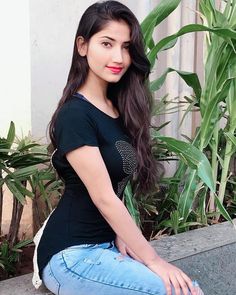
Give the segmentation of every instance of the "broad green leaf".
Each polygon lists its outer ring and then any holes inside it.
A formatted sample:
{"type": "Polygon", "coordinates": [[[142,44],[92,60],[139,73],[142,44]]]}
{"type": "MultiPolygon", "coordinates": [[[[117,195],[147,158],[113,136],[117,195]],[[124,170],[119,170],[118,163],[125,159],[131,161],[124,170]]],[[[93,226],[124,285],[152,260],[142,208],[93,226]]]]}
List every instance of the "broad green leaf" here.
{"type": "Polygon", "coordinates": [[[236,39],[236,31],[232,30],[233,29],[215,28],[211,28],[204,26],[200,24],[191,24],[183,27],[176,33],[172,35],[168,36],[164,38],[156,44],[148,54],[148,58],[150,62],[152,67],[154,66],[156,57],[159,52],[167,49],[173,41],[177,41],[177,38],[187,33],[195,32],[200,31],[207,31],[212,32],[223,38],[228,42],[228,37],[234,39],[236,39]]]}
{"type": "Polygon", "coordinates": [[[181,224],[179,224],[179,229],[191,226],[198,226],[196,225],[201,226],[202,226],[202,223],[196,222],[185,222],[181,224]]]}
{"type": "Polygon", "coordinates": [[[179,225],[180,221],[180,218],[178,210],[174,210],[176,211],[171,212],[170,216],[172,228],[173,228],[175,234],[179,233],[178,232],[179,225]]]}
{"type": "MultiPolygon", "coordinates": [[[[230,69],[232,61],[235,57],[235,52],[233,52],[232,48],[226,44],[224,44],[220,47],[219,54],[217,50],[216,52],[215,46],[216,48],[215,41],[214,44],[210,44],[214,47],[214,52],[211,52],[212,56],[211,64],[205,66],[206,70],[208,70],[208,68],[214,68],[215,63],[217,65],[216,70],[215,72],[211,71],[211,73],[209,70],[209,79],[206,80],[213,83],[212,79],[210,79],[210,77],[212,78],[211,74],[214,74],[216,78],[216,81],[214,81],[216,89],[220,89],[222,84],[223,86],[224,81],[228,79],[231,75],[230,74],[230,69]]],[[[206,84],[207,88],[208,84],[206,84]]]]}
{"type": "Polygon", "coordinates": [[[228,78],[227,71],[226,67],[226,72],[222,72],[221,68],[220,68],[227,57],[225,57],[225,54],[228,53],[227,47],[229,47],[227,44],[218,38],[212,41],[209,47],[206,60],[204,67],[205,73],[204,71],[205,79],[205,87],[203,87],[202,95],[200,103],[200,108],[201,116],[203,117],[205,113],[207,104],[208,105],[211,100],[214,100],[214,97],[216,94],[223,86],[225,82],[228,78]],[[220,82],[221,80],[221,84],[219,84],[220,82]]]}
{"type": "Polygon", "coordinates": [[[25,240],[21,241],[15,245],[14,246],[12,249],[12,250],[19,249],[33,242],[33,239],[27,239],[29,240],[25,240]]]}
{"type": "Polygon", "coordinates": [[[161,87],[164,83],[166,79],[167,74],[174,71],[178,73],[180,76],[186,83],[189,86],[193,89],[198,101],[200,100],[201,94],[201,87],[197,74],[189,72],[176,70],[172,68],[167,68],[167,70],[159,78],[155,80],[150,83],[150,88],[153,92],[160,89],[161,87]]]}
{"type": "Polygon", "coordinates": [[[182,191],[179,199],[178,208],[177,208],[180,213],[180,216],[184,218],[184,221],[186,221],[191,211],[197,185],[197,179],[196,170],[189,169],[190,172],[189,173],[186,178],[184,187],[183,191],[182,191]]]}
{"type": "Polygon", "coordinates": [[[40,146],[40,144],[36,143],[33,143],[29,144],[25,146],[18,149],[18,151],[22,152],[25,151],[29,150],[33,147],[40,146]]]}
{"type": "Polygon", "coordinates": [[[209,162],[207,158],[204,153],[201,152],[201,151],[191,144],[186,142],[174,139],[175,138],[159,136],[158,139],[162,140],[168,144],[168,150],[169,150],[179,155],[184,162],[190,167],[197,170],[197,174],[208,187],[213,191],[214,191],[214,184],[213,180],[211,167],[209,162]]]}
{"type": "MultiPolygon", "coordinates": [[[[13,189],[15,189],[16,188],[19,193],[23,195],[26,195],[32,198],[34,197],[34,194],[23,186],[19,179],[15,176],[13,172],[11,172],[8,168],[4,167],[2,168],[7,174],[7,175],[4,179],[4,181],[7,183],[11,183],[8,185],[14,185],[13,189]]],[[[20,199],[20,196],[19,197],[20,199]]]]}
{"type": "Polygon", "coordinates": [[[23,168],[21,168],[16,170],[11,174],[13,175],[17,178],[22,180],[25,179],[33,174],[38,171],[38,170],[37,166],[33,165],[35,166],[31,166],[23,168]]]}
{"type": "Polygon", "coordinates": [[[217,196],[215,194],[215,200],[219,210],[221,214],[225,219],[229,221],[234,225],[234,224],[229,214],[224,207],[217,196]]]}
{"type": "Polygon", "coordinates": [[[7,154],[11,152],[15,152],[15,150],[13,149],[0,148],[0,153],[7,153],[7,154]]]}
{"type": "Polygon", "coordinates": [[[140,227],[141,224],[140,215],[138,211],[135,207],[134,205],[135,201],[132,194],[132,189],[130,183],[130,181],[126,186],[124,191],[124,195],[126,203],[127,208],[132,217],[137,225],[140,227]]]}
{"type": "Polygon", "coordinates": [[[215,15],[215,11],[213,2],[208,0],[206,1],[201,0],[200,2],[199,0],[199,9],[202,14],[203,12],[203,14],[207,21],[208,26],[212,27],[214,25],[216,16],[215,15]]]}
{"type": "Polygon", "coordinates": [[[219,102],[224,100],[227,93],[228,88],[231,82],[231,79],[227,79],[229,80],[226,80],[222,88],[217,93],[215,97],[210,101],[206,107],[205,113],[201,123],[200,130],[201,135],[200,144],[200,149],[202,149],[206,147],[210,140],[214,129],[215,124],[218,120],[220,116],[217,116],[218,112],[217,111],[219,102]]]}
{"type": "Polygon", "coordinates": [[[11,180],[13,179],[5,178],[5,182],[6,184],[9,189],[21,204],[24,205],[26,204],[26,201],[24,195],[20,192],[18,188],[16,188],[15,183],[11,180]]]}
{"type": "Polygon", "coordinates": [[[234,62],[230,64],[229,69],[229,76],[233,78],[231,82],[230,86],[226,100],[227,108],[230,117],[229,122],[230,120],[230,128],[234,130],[236,127],[236,56],[235,56],[233,61],[234,62]]]}
{"type": "Polygon", "coordinates": [[[161,0],[159,4],[155,6],[155,7],[148,15],[143,21],[141,24],[141,27],[146,45],[151,49],[154,45],[152,37],[153,33],[155,27],[163,21],[167,16],[171,14],[171,12],[175,10],[181,1],[182,0],[161,0]]]}
{"type": "MultiPolygon", "coordinates": [[[[206,186],[205,186],[201,188],[197,195],[198,195],[198,205],[197,210],[196,210],[199,215],[201,223],[203,224],[207,224],[206,207],[206,199],[207,191],[208,191],[206,186]]],[[[200,184],[201,187],[202,183],[202,181],[200,184]]]]}
{"type": "Polygon", "coordinates": [[[34,198],[34,194],[33,192],[29,190],[20,183],[16,182],[15,185],[17,188],[22,194],[31,198],[34,198]]]}
{"type": "Polygon", "coordinates": [[[230,17],[229,21],[229,25],[234,28],[236,27],[236,5],[235,0],[233,0],[232,5],[229,4],[231,4],[230,1],[226,1],[228,2],[227,5],[230,6],[231,6],[230,17]]]}
{"type": "Polygon", "coordinates": [[[15,136],[15,126],[13,121],[11,121],[9,130],[8,131],[7,137],[7,141],[9,145],[8,148],[10,148],[14,140],[15,136]]]}
{"type": "Polygon", "coordinates": [[[231,140],[235,147],[236,147],[236,137],[230,132],[225,132],[224,134],[231,140]]]}
{"type": "Polygon", "coordinates": [[[167,121],[169,122],[166,122],[156,128],[155,130],[158,131],[160,130],[169,124],[171,121],[167,121]]]}

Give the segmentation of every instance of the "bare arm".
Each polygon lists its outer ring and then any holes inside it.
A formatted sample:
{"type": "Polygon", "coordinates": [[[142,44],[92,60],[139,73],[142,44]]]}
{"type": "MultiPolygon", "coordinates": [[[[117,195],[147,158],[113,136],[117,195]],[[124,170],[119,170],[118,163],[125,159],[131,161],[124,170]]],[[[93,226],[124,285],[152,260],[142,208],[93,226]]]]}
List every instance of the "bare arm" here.
{"type": "Polygon", "coordinates": [[[66,156],[71,165],[81,179],[84,183],[92,200],[98,209],[116,233],[125,243],[145,264],[149,264],[156,260],[158,256],[155,250],[148,242],[142,234],[140,230],[136,225],[122,201],[117,197],[113,189],[111,181],[98,147],[83,146],[68,153],[66,156]]]}
{"type": "MultiPolygon", "coordinates": [[[[116,235],[115,242],[115,244],[117,248],[121,254],[126,256],[127,255],[128,255],[134,259],[142,263],[145,263],[130,249],[118,235],[116,235]]],[[[123,193],[122,200],[123,204],[125,204],[125,200],[124,200],[125,198],[123,193]]]]}

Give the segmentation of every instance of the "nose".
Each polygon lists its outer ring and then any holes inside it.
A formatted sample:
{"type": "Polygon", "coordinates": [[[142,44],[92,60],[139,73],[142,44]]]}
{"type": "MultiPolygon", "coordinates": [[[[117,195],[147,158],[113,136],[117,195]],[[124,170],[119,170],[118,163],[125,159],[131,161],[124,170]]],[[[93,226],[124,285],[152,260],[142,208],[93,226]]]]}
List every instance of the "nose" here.
{"type": "Polygon", "coordinates": [[[113,57],[112,55],[113,61],[113,62],[120,63],[124,62],[123,61],[123,55],[122,48],[118,47],[116,47],[115,49],[114,47],[113,57]]]}

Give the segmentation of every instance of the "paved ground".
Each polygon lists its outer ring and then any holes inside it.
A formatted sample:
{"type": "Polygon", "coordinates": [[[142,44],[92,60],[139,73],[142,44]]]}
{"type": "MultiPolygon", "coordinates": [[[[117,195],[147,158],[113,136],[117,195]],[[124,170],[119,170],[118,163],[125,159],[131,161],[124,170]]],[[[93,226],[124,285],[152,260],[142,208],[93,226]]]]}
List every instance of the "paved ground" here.
{"type": "MultiPolygon", "coordinates": [[[[235,273],[236,269],[236,230],[228,221],[221,224],[199,229],[169,237],[165,237],[157,241],[150,242],[156,249],[159,255],[179,267],[189,275],[193,279],[198,281],[206,295],[236,295],[236,277],[235,273]]],[[[44,288],[37,290],[31,285],[32,274],[28,274],[22,276],[0,282],[0,295],[47,295],[52,294],[44,288]]]]}

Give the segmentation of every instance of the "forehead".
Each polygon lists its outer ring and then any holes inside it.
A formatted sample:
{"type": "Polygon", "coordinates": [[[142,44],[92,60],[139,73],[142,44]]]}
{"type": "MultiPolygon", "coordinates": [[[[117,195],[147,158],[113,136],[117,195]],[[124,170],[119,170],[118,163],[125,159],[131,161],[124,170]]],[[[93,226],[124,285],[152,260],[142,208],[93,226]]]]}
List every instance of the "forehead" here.
{"type": "Polygon", "coordinates": [[[130,28],[128,24],[124,21],[120,20],[122,21],[109,21],[101,31],[97,32],[93,37],[100,38],[103,36],[107,36],[112,38],[118,41],[123,41],[121,42],[129,41],[130,39],[130,28]]]}

